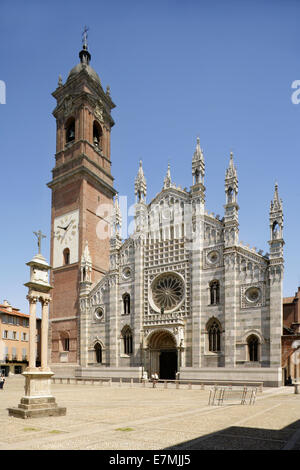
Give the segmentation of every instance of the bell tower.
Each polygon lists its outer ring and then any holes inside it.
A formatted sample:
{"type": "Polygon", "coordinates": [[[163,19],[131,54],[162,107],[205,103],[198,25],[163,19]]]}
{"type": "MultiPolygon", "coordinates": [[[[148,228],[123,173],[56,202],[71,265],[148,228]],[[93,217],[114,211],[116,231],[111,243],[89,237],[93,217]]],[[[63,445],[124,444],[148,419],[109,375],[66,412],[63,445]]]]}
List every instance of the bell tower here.
{"type": "Polygon", "coordinates": [[[80,262],[87,243],[90,251],[90,281],[95,284],[109,268],[110,234],[109,218],[115,193],[111,172],[110,133],[114,122],[111,116],[111,111],[115,106],[111,99],[109,86],[104,93],[99,76],[90,65],[91,57],[87,42],[87,29],[83,35],[83,46],[79,54],[80,62],[71,70],[64,84],[60,75],[56,90],[52,94],[58,103],[53,112],[56,122],[56,144],[55,165],[52,171],[52,181],[47,184],[52,191],[51,235],[51,257],[52,275],[51,282],[54,286],[50,313],[51,331],[51,364],[63,363],[78,364],[80,360],[80,323],[79,294],[81,277],[80,262]]]}

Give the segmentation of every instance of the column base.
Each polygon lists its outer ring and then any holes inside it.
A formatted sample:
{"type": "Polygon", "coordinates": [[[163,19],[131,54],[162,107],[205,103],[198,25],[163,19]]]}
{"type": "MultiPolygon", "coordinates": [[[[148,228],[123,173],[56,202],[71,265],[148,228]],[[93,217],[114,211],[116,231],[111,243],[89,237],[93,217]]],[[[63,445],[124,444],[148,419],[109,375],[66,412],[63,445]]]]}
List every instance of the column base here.
{"type": "Polygon", "coordinates": [[[18,408],[8,408],[9,417],[10,416],[26,419],[27,418],[41,417],[50,416],[62,416],[66,415],[66,407],[58,407],[54,397],[49,397],[45,397],[35,398],[25,397],[21,398],[21,402],[18,406],[18,408]]]}
{"type": "Polygon", "coordinates": [[[54,372],[42,370],[42,371],[37,368],[33,369],[28,368],[22,375],[25,377],[25,394],[17,408],[9,408],[8,410],[9,416],[12,416],[22,418],[28,418],[50,416],[61,416],[66,414],[66,408],[62,407],[58,407],[54,398],[51,393],[51,378],[54,372]]]}

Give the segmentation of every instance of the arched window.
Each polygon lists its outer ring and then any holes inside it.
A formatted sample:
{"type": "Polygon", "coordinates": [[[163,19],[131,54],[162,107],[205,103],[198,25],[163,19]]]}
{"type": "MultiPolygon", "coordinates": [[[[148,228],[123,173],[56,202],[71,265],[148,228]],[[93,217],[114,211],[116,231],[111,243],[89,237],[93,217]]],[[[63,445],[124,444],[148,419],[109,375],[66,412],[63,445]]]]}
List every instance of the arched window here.
{"type": "Polygon", "coordinates": [[[132,354],[133,350],[133,341],[132,332],[130,328],[129,327],[125,327],[122,332],[123,346],[123,350],[124,354],[128,355],[132,354]]]}
{"type": "Polygon", "coordinates": [[[75,120],[74,118],[70,118],[67,122],[66,129],[66,143],[67,143],[71,142],[75,140],[75,120]]]}
{"type": "Polygon", "coordinates": [[[70,264],[70,252],[69,248],[65,248],[63,252],[63,261],[64,265],[66,265],[70,264]]]}
{"type": "Polygon", "coordinates": [[[130,295],[127,293],[123,295],[123,314],[130,314],[130,295]]]}
{"type": "Polygon", "coordinates": [[[97,121],[94,121],[93,126],[93,144],[97,147],[102,148],[102,135],[103,135],[101,126],[99,124],[97,121]]]}
{"type": "Polygon", "coordinates": [[[102,363],[102,349],[101,344],[97,343],[96,343],[94,347],[96,358],[96,362],[100,364],[102,363]]]}
{"type": "Polygon", "coordinates": [[[219,281],[215,280],[214,280],[209,283],[210,290],[210,303],[211,305],[215,305],[219,304],[220,300],[220,286],[219,281]]]}
{"type": "Polygon", "coordinates": [[[65,331],[64,331],[60,333],[61,346],[61,350],[66,352],[70,351],[70,342],[69,333],[65,331]]]}
{"type": "Polygon", "coordinates": [[[208,341],[209,351],[212,352],[219,352],[221,349],[221,341],[220,343],[221,335],[221,328],[220,323],[216,320],[214,320],[209,323],[207,330],[208,328],[208,335],[209,343],[208,341]]]}
{"type": "Polygon", "coordinates": [[[253,335],[252,335],[248,337],[247,341],[248,347],[248,351],[249,361],[252,362],[256,362],[259,360],[258,357],[259,341],[257,336],[253,335]]]}

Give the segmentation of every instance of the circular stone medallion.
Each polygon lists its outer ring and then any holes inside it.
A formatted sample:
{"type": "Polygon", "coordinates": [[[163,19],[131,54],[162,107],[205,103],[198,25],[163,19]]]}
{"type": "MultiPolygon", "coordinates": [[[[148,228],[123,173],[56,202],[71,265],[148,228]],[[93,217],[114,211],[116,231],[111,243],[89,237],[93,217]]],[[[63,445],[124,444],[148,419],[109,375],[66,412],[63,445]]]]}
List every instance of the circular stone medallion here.
{"type": "Polygon", "coordinates": [[[165,273],[156,277],[153,282],[151,287],[152,293],[152,298],[154,306],[161,311],[171,311],[180,306],[184,298],[184,282],[181,276],[175,273],[165,273]]]}
{"type": "Polygon", "coordinates": [[[255,303],[259,301],[261,296],[261,292],[259,288],[257,287],[251,287],[246,290],[245,295],[246,300],[251,303],[255,303]]]}

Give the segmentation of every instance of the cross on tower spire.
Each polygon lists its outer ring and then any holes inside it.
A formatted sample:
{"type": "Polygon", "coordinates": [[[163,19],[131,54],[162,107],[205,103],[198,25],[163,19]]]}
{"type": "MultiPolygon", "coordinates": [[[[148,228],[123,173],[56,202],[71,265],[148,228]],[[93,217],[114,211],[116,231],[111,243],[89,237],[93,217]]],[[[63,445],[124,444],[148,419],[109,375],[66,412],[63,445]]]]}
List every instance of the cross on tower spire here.
{"type": "Polygon", "coordinates": [[[82,35],[82,49],[79,54],[80,60],[82,64],[89,65],[90,59],[91,59],[91,55],[88,50],[88,44],[87,40],[88,36],[87,33],[89,29],[87,26],[85,26],[82,35]]]}
{"type": "Polygon", "coordinates": [[[87,41],[88,35],[87,33],[89,29],[87,26],[84,26],[84,29],[82,35],[82,39],[83,49],[88,49],[88,43],[87,41]]]}

